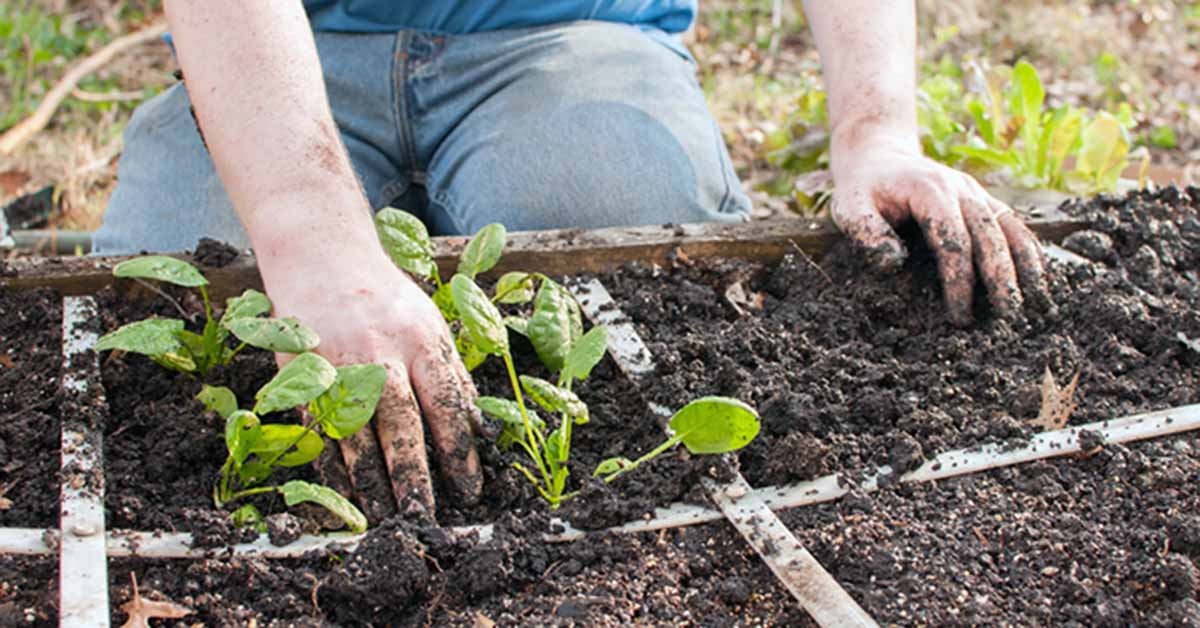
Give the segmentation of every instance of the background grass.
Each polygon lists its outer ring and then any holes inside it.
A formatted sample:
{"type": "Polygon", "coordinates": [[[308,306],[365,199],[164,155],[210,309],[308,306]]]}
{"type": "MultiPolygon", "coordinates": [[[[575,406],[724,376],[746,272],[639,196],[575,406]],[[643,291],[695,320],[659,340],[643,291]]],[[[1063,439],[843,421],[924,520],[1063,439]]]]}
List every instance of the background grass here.
{"type": "MultiPolygon", "coordinates": [[[[942,75],[963,80],[965,67],[1010,64],[1024,58],[1036,65],[1046,86],[1048,106],[1072,105],[1111,110],[1123,101],[1132,104],[1134,142],[1151,147],[1155,163],[1170,165],[1177,176],[1192,182],[1192,164],[1199,155],[1200,3],[1153,0],[1120,2],[1091,0],[990,2],[981,0],[918,0],[920,77],[942,75]]],[[[767,143],[820,84],[819,61],[798,2],[784,1],[777,17],[773,0],[701,0],[701,16],[687,39],[699,63],[700,79],[760,217],[801,211],[793,195],[797,166],[767,160],[767,143]]],[[[55,226],[95,229],[115,182],[115,163],[124,126],[135,105],[173,83],[174,64],[165,45],[147,45],[128,53],[79,85],[82,93],[67,100],[47,129],[14,155],[0,158],[0,203],[51,183],[58,185],[55,226]]],[[[26,116],[54,82],[79,58],[160,15],[159,0],[8,0],[0,5],[0,132],[26,116]]]]}

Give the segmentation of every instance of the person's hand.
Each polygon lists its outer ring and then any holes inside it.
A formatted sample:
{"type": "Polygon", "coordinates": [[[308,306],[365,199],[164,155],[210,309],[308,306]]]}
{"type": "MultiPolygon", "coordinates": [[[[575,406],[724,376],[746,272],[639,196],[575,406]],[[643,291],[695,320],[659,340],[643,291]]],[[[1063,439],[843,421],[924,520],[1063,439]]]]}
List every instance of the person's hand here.
{"type": "Polygon", "coordinates": [[[370,363],[384,365],[389,377],[372,422],[339,444],[350,484],[368,519],[375,522],[398,511],[428,518],[434,514],[434,500],[422,426],[423,413],[446,482],[462,501],[471,503],[481,492],[481,475],[471,433],[480,418],[474,404],[476,390],[454,347],[451,335],[435,305],[405,273],[394,266],[378,246],[360,248],[342,247],[321,259],[271,260],[272,273],[264,271],[264,282],[277,316],[293,316],[314,329],[321,338],[317,351],[335,365],[370,363]]]}
{"type": "Polygon", "coordinates": [[[1023,296],[1041,311],[1049,307],[1040,249],[1035,237],[1011,208],[989,195],[974,178],[924,157],[914,139],[877,131],[834,146],[833,175],[835,186],[832,210],[833,220],[844,234],[861,246],[876,265],[885,270],[898,269],[908,254],[893,228],[910,219],[916,221],[937,258],[950,320],[961,327],[970,324],[976,269],[986,288],[991,305],[1001,317],[1021,316],[1023,296]]]}

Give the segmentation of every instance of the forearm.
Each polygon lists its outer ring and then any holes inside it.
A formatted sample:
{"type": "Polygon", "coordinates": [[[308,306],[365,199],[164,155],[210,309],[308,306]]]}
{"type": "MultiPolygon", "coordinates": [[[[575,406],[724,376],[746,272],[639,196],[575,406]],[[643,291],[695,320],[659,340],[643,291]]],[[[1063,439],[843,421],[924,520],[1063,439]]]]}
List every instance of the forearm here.
{"type": "Polygon", "coordinates": [[[868,138],[881,133],[918,149],[915,72],[915,11],[913,0],[841,0],[837,2],[806,0],[804,6],[819,50],[827,92],[832,135],[832,157],[836,166],[840,153],[857,149],[868,138]]]}
{"type": "Polygon", "coordinates": [[[298,255],[326,257],[326,253],[341,255],[377,245],[369,211],[332,118],[312,34],[300,2],[245,3],[238,0],[166,0],[166,10],[176,48],[196,114],[217,171],[259,257],[265,280],[270,285],[273,272],[298,255]]]}

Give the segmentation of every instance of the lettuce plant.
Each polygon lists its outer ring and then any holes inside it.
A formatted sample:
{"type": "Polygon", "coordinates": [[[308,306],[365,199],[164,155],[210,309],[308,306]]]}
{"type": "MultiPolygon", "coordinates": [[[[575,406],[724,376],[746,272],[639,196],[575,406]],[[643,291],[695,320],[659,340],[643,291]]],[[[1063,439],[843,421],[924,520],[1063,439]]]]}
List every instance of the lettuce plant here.
{"type": "Polygon", "coordinates": [[[207,291],[208,281],[193,265],[172,257],[151,255],[125,261],[115,266],[113,273],[115,277],[157,281],[198,290],[204,303],[205,319],[203,330],[199,334],[185,329],[185,321],[171,318],[150,318],[125,325],[100,337],[96,351],[117,350],[142,354],[166,368],[204,377],[213,367],[227,364],[247,345],[282,353],[301,353],[315,348],[319,341],[317,334],[294,318],[263,318],[271,310],[271,303],[265,294],[249,288],[239,296],[228,299],[223,314],[217,319],[207,291]],[[233,349],[226,343],[231,334],[241,342],[233,349]]]}
{"type": "MultiPolygon", "coordinates": [[[[335,367],[316,353],[304,352],[292,359],[255,394],[255,404],[251,410],[239,409],[234,393],[225,387],[205,386],[196,397],[211,411],[225,419],[225,440],[228,453],[213,492],[214,501],[219,508],[249,496],[272,492],[280,493],[288,506],[303,502],[313,502],[326,508],[343,520],[352,531],[362,531],[366,526],[366,519],[359,510],[344,497],[327,487],[294,479],[279,485],[265,484],[272,473],[282,467],[294,467],[310,463],[320,455],[325,446],[324,437],[340,440],[354,434],[370,421],[385,384],[387,371],[379,365],[369,364],[335,367]],[[297,407],[307,407],[304,424],[262,423],[260,416],[297,407]]],[[[262,519],[252,505],[246,504],[234,511],[235,521],[252,524],[262,519]]]]}

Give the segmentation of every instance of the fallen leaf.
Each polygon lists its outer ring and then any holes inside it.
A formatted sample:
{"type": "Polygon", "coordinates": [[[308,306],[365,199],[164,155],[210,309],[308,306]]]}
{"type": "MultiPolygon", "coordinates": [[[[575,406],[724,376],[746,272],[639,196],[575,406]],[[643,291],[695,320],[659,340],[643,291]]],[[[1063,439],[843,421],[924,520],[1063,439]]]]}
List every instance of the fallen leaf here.
{"type": "Polygon", "coordinates": [[[492,628],[496,625],[494,621],[489,618],[481,612],[476,612],[474,624],[474,628],[492,628]]]}
{"type": "Polygon", "coordinates": [[[31,179],[30,173],[20,170],[7,170],[0,173],[0,197],[7,197],[17,194],[31,179]]]}
{"type": "Polygon", "coordinates": [[[150,628],[149,619],[167,619],[182,618],[193,613],[192,609],[180,605],[168,600],[149,600],[142,598],[139,592],[135,574],[131,572],[133,599],[121,605],[120,610],[130,616],[121,628],[150,628]]]}
{"type": "Polygon", "coordinates": [[[1030,422],[1034,425],[1041,427],[1045,430],[1055,430],[1062,429],[1077,405],[1074,398],[1080,374],[1078,371],[1066,386],[1060,388],[1048,366],[1044,375],[1041,391],[1042,395],[1041,407],[1038,417],[1030,422]]]}
{"type": "Polygon", "coordinates": [[[746,315],[748,309],[756,311],[762,309],[765,297],[764,293],[760,292],[748,293],[742,281],[737,281],[730,285],[725,291],[724,295],[728,303],[737,311],[739,315],[746,315]]]}
{"type": "Polygon", "coordinates": [[[0,365],[10,369],[15,368],[15,364],[12,358],[5,354],[0,354],[0,365]]]}

